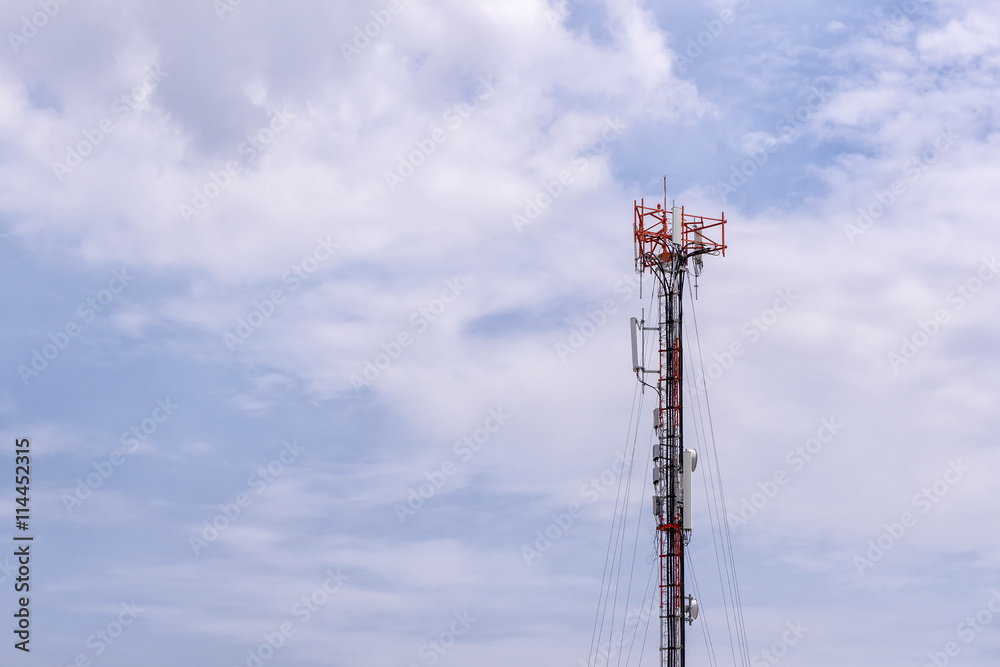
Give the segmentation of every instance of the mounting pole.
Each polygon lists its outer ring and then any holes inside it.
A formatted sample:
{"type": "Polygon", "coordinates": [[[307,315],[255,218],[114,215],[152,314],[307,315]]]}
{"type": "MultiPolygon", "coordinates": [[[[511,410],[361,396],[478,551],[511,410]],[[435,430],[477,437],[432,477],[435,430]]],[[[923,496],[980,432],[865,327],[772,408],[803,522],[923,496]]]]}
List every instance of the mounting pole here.
{"type": "Polygon", "coordinates": [[[648,270],[658,282],[658,371],[646,371],[644,358],[637,364],[633,355],[633,365],[641,382],[645,373],[657,373],[656,388],[659,402],[654,422],[657,438],[653,448],[654,478],[653,511],[657,519],[657,548],[659,561],[660,637],[661,667],[685,667],[685,621],[690,624],[697,617],[698,601],[685,596],[684,575],[684,551],[691,534],[691,473],[696,465],[696,452],[683,449],[682,360],[682,303],[683,287],[689,259],[698,258],[700,272],[701,254],[725,254],[725,218],[723,213],[718,219],[686,214],[683,208],[675,206],[668,212],[665,195],[664,203],[653,208],[645,206],[643,199],[635,203],[634,235],[636,250],[636,272],[641,273],[648,270]]]}

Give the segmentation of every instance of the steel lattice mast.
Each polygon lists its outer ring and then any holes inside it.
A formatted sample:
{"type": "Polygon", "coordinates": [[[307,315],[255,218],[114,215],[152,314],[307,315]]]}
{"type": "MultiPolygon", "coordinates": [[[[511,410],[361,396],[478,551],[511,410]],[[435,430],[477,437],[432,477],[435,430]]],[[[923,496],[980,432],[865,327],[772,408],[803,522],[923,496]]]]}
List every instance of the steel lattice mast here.
{"type": "Polygon", "coordinates": [[[653,450],[654,474],[653,512],[657,519],[657,544],[660,574],[659,581],[661,633],[660,650],[662,667],[685,667],[685,621],[692,622],[697,616],[697,602],[684,594],[684,549],[690,538],[691,520],[691,474],[697,462],[696,452],[683,448],[682,359],[682,299],[685,276],[692,270],[696,277],[701,273],[702,255],[725,253],[725,214],[718,219],[687,215],[681,207],[666,208],[666,202],[651,209],[642,200],[635,203],[634,234],[637,272],[650,271],[658,282],[658,369],[646,370],[640,361],[636,343],[636,331],[654,330],[633,318],[633,365],[640,378],[645,374],[657,374],[658,406],[654,416],[657,440],[653,450]]]}

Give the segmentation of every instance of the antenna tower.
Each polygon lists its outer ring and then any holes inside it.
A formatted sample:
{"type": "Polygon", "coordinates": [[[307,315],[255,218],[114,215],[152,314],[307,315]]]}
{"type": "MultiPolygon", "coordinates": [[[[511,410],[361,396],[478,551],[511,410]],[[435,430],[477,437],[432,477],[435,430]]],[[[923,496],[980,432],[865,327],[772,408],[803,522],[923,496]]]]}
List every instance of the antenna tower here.
{"type": "Polygon", "coordinates": [[[658,323],[656,327],[645,327],[645,320],[632,319],[633,368],[642,383],[656,389],[659,401],[653,417],[657,440],[653,448],[653,511],[657,522],[656,539],[659,562],[660,646],[660,667],[685,667],[685,623],[691,624],[698,615],[698,603],[690,596],[685,597],[684,574],[684,552],[691,535],[691,475],[697,464],[697,452],[683,447],[682,400],[682,301],[684,278],[690,271],[696,278],[701,274],[703,255],[725,255],[725,216],[716,219],[692,215],[675,205],[668,211],[664,192],[664,202],[651,209],[641,200],[635,203],[634,233],[636,273],[651,272],[658,284],[658,323]],[[647,370],[637,339],[644,339],[646,331],[658,331],[658,368],[647,370]],[[644,379],[646,374],[657,376],[655,388],[644,379]]]}

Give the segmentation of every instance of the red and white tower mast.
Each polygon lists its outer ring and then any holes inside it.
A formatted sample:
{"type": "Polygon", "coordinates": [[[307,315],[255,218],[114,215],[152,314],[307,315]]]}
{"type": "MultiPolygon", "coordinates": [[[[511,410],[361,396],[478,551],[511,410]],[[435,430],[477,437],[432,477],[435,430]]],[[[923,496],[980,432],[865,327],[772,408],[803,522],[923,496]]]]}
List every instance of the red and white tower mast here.
{"type": "Polygon", "coordinates": [[[677,206],[667,209],[666,202],[651,209],[642,200],[635,203],[634,236],[637,273],[650,272],[658,283],[658,368],[646,370],[637,347],[637,331],[655,330],[643,321],[632,320],[633,368],[645,384],[644,374],[657,375],[658,406],[654,417],[657,439],[653,449],[654,479],[653,511],[657,522],[656,537],[660,571],[659,582],[661,641],[661,667],[685,667],[685,621],[690,624],[697,616],[697,601],[684,593],[684,552],[691,535],[691,474],[697,463],[696,451],[684,448],[682,398],[682,299],[685,275],[692,273],[697,277],[701,271],[703,255],[725,254],[725,217],[709,218],[689,214],[677,206]]]}

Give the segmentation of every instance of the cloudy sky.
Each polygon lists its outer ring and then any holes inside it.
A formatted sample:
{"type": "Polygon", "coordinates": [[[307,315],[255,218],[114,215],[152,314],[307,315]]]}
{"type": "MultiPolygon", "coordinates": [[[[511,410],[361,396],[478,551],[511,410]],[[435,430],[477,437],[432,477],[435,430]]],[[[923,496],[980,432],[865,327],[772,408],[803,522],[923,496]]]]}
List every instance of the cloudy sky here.
{"type": "MultiPolygon", "coordinates": [[[[652,519],[647,460],[653,398],[635,391],[627,321],[649,307],[649,284],[635,281],[631,229],[633,200],[672,198],[692,212],[728,218],[726,257],[708,257],[695,300],[688,298],[690,368],[705,367],[706,380],[691,387],[688,440],[723,479],[750,664],[761,665],[993,666],[1000,648],[1000,567],[996,315],[998,307],[1000,11],[973,0],[840,1],[386,0],[355,2],[232,0],[13,0],[0,7],[0,268],[4,298],[0,426],[7,449],[0,502],[9,537],[31,535],[30,654],[14,649],[16,561],[12,539],[0,558],[0,606],[7,620],[0,663],[15,665],[425,666],[586,665],[602,608],[615,664],[656,663],[656,619],[647,630],[652,519]],[[14,441],[31,439],[29,530],[15,528],[14,441]],[[601,597],[610,537],[627,506],[613,602],[601,597]],[[712,431],[693,411],[710,398],[712,431]]],[[[720,666],[734,662],[708,502],[696,507],[691,566],[702,584],[702,616],[689,631],[691,664],[710,664],[704,638],[710,634],[720,666]]]]}

